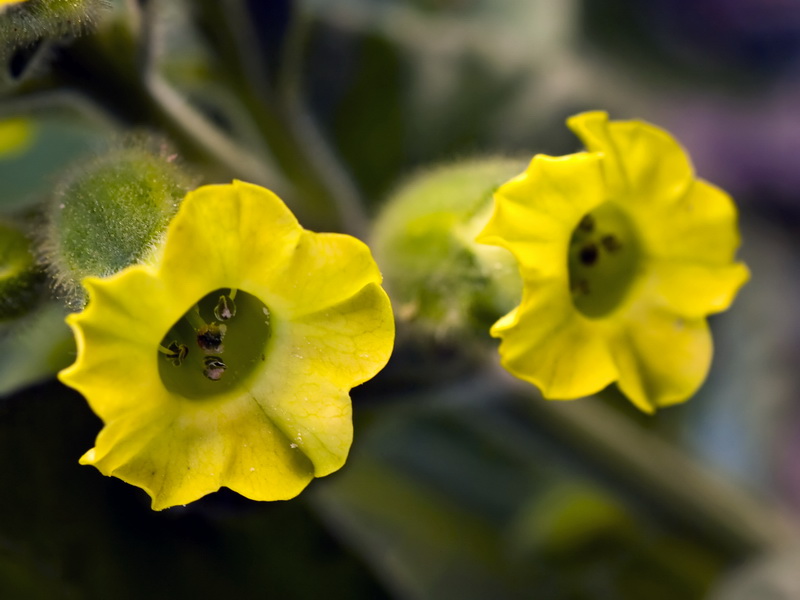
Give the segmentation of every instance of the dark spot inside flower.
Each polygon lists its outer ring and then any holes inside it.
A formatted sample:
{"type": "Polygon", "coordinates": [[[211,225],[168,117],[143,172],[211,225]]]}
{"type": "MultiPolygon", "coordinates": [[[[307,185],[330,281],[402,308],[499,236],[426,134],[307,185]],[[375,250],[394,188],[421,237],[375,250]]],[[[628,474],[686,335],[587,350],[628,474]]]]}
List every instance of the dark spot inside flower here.
{"type": "Polygon", "coordinates": [[[573,284],[571,290],[573,294],[578,295],[589,295],[590,291],[588,282],[584,279],[581,279],[573,284]]]}
{"type": "Polygon", "coordinates": [[[207,353],[222,353],[224,349],[222,342],[226,331],[226,326],[223,324],[219,325],[215,323],[211,323],[198,330],[197,335],[197,345],[207,353]]]}
{"type": "Polygon", "coordinates": [[[604,248],[608,251],[613,253],[621,249],[622,245],[618,238],[612,234],[608,234],[601,238],[601,243],[604,248]]]}
{"type": "Polygon", "coordinates": [[[204,358],[204,364],[205,368],[203,374],[209,379],[213,381],[218,381],[223,375],[227,367],[220,357],[214,356],[208,356],[204,358]]]}
{"type": "Polygon", "coordinates": [[[171,361],[174,366],[180,366],[188,354],[188,347],[184,344],[180,344],[176,341],[172,341],[167,348],[170,352],[164,356],[171,361]]]}
{"type": "Polygon", "coordinates": [[[590,214],[586,214],[579,223],[578,227],[583,231],[588,232],[593,232],[595,225],[595,219],[590,214]]]}
{"type": "Polygon", "coordinates": [[[599,250],[596,244],[591,243],[586,245],[580,250],[579,254],[579,258],[582,264],[589,266],[594,265],[597,261],[599,257],[599,250]]]}

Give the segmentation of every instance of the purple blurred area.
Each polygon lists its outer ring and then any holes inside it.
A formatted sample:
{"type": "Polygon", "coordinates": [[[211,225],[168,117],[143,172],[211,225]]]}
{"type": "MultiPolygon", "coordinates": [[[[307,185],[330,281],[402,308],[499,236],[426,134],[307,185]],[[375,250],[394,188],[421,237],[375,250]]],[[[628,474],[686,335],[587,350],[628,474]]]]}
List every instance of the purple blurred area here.
{"type": "Polygon", "coordinates": [[[780,210],[792,213],[792,218],[800,218],[800,82],[785,82],[761,93],[740,97],[711,94],[697,94],[679,99],[664,109],[665,126],[689,149],[698,172],[704,178],[726,189],[746,205],[752,205],[755,210],[770,210],[769,204],[775,204],[780,210]]]}
{"type": "Polygon", "coordinates": [[[641,4],[643,24],[648,29],[652,30],[666,49],[675,56],[687,60],[730,65],[768,72],[797,68],[800,57],[800,5],[794,0],[650,0],[641,4]]]}

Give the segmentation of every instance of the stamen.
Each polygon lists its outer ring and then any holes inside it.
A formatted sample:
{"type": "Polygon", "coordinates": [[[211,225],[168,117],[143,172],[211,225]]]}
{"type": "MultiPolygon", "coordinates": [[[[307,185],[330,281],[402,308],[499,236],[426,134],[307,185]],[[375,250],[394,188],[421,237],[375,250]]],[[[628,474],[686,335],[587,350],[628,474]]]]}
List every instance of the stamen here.
{"type": "Polygon", "coordinates": [[[180,344],[176,341],[172,341],[167,348],[160,344],[158,349],[160,353],[164,354],[166,358],[170,360],[174,366],[180,366],[188,354],[188,347],[184,344],[180,344]]]}
{"type": "Polygon", "coordinates": [[[195,305],[193,308],[186,312],[184,316],[189,322],[193,329],[198,331],[208,326],[207,325],[200,315],[199,309],[199,305],[195,305]]]}
{"type": "Polygon", "coordinates": [[[167,388],[185,398],[205,398],[233,390],[254,373],[264,368],[264,361],[269,360],[268,351],[272,330],[269,321],[269,309],[257,298],[244,290],[232,290],[228,288],[218,288],[208,293],[186,311],[162,337],[157,359],[159,375],[167,388]],[[225,312],[225,306],[233,313],[231,298],[236,293],[235,309],[236,313],[229,322],[215,318],[214,312],[225,312]],[[180,368],[173,368],[173,364],[181,364],[180,368]]]}
{"type": "Polygon", "coordinates": [[[621,249],[622,245],[618,238],[612,234],[608,234],[601,238],[601,243],[604,248],[608,251],[613,253],[621,249]]]}
{"type": "Polygon", "coordinates": [[[214,356],[208,356],[204,358],[204,364],[205,368],[203,373],[209,380],[216,381],[220,380],[224,373],[227,367],[220,357],[214,356]]]}
{"type": "Polygon", "coordinates": [[[221,353],[225,350],[222,342],[227,329],[226,325],[222,324],[213,323],[205,325],[198,330],[196,338],[198,346],[207,354],[221,353]]]}
{"type": "MultiPolygon", "coordinates": [[[[232,318],[236,313],[236,305],[234,302],[232,297],[221,295],[214,309],[214,314],[217,319],[221,321],[226,321],[232,318]]],[[[234,295],[235,290],[232,290],[232,295],[234,295]]]]}
{"type": "Polygon", "coordinates": [[[597,261],[599,257],[599,250],[596,244],[590,243],[581,248],[579,255],[579,258],[582,263],[587,266],[594,265],[597,261]]]}
{"type": "Polygon", "coordinates": [[[584,279],[581,279],[574,283],[571,289],[572,293],[577,296],[584,296],[589,294],[590,292],[588,281],[584,279]]]}
{"type": "Polygon", "coordinates": [[[572,233],[567,251],[568,284],[574,305],[586,317],[597,318],[607,315],[621,305],[637,275],[640,256],[638,240],[634,224],[622,208],[610,201],[599,206],[580,220],[572,233]]]}

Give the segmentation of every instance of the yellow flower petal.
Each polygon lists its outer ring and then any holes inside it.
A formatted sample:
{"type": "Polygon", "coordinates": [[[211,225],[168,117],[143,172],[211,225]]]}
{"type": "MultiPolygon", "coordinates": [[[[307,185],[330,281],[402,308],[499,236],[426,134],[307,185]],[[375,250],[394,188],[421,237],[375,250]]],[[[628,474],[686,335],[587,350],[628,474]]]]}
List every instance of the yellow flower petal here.
{"type": "Polygon", "coordinates": [[[95,448],[82,458],[82,464],[92,464],[105,474],[114,476],[144,489],[152,497],[154,510],[188,503],[226,486],[253,500],[281,500],[296,496],[314,477],[313,466],[305,454],[297,448],[252,399],[241,398],[211,407],[185,405],[147,412],[138,410],[121,420],[109,423],[98,437],[95,448]]]}
{"type": "Polygon", "coordinates": [[[732,303],[738,290],[749,278],[749,272],[746,266],[740,263],[712,267],[700,264],[652,261],[649,267],[652,285],[651,293],[660,298],[675,313],[685,318],[698,318],[726,310],[732,303]]]}
{"type": "Polygon", "coordinates": [[[105,424],[93,448],[80,461],[146,490],[155,510],[192,501],[224,486],[257,500],[287,499],[299,493],[313,477],[326,475],[343,466],[352,440],[350,389],[374,376],[386,364],[392,349],[394,329],[389,300],[380,286],[380,274],[365,245],[348,236],[307,232],[274,194],[256,186],[239,182],[224,186],[206,186],[189,194],[169,227],[163,249],[148,265],[132,266],[107,279],[87,279],[88,307],[68,319],[79,343],[76,363],[59,374],[63,382],[81,391],[105,424]],[[200,340],[207,327],[195,328],[221,294],[240,308],[224,322],[220,341],[200,340]],[[180,355],[170,337],[188,329],[193,337],[180,355]]]}
{"type": "Polygon", "coordinates": [[[505,184],[495,194],[496,201],[491,219],[477,238],[478,242],[505,247],[513,253],[524,271],[534,271],[541,277],[562,277],[566,270],[566,250],[572,231],[584,215],[606,200],[599,156],[583,153],[563,157],[535,156],[524,173],[505,184]],[[536,204],[529,202],[532,197],[536,198],[536,204]]]}
{"type": "Polygon", "coordinates": [[[589,151],[604,154],[603,166],[610,192],[620,201],[630,200],[634,203],[640,203],[644,198],[650,204],[669,203],[682,197],[693,181],[693,169],[687,156],[679,144],[666,132],[648,123],[640,121],[627,121],[609,122],[607,113],[598,111],[576,115],[567,120],[567,124],[581,139],[589,151]]]}
{"type": "Polygon", "coordinates": [[[521,305],[512,318],[499,321],[492,329],[492,335],[502,338],[500,353],[503,366],[513,374],[538,386],[545,397],[552,399],[572,399],[598,392],[617,379],[618,373],[606,339],[597,331],[601,326],[586,319],[574,311],[565,286],[555,282],[527,288],[521,305]]]}
{"type": "Polygon", "coordinates": [[[725,266],[732,262],[741,239],[737,227],[737,211],[732,199],[724,191],[701,180],[695,180],[686,193],[678,202],[665,206],[642,203],[642,211],[634,211],[648,254],[655,258],[676,261],[725,266]],[[661,223],[661,227],[648,226],[654,221],[661,223]]]}
{"type": "Polygon", "coordinates": [[[641,410],[651,413],[660,408],[684,401],[695,393],[705,379],[709,369],[712,355],[712,343],[707,324],[703,318],[687,320],[662,309],[650,307],[643,303],[625,316],[629,323],[613,338],[612,349],[620,374],[618,384],[621,391],[641,410]]]}
{"type": "Polygon", "coordinates": [[[261,288],[265,284],[276,287],[284,263],[293,252],[303,231],[293,214],[273,192],[254,185],[234,180],[233,184],[204,186],[188,194],[168,231],[160,271],[172,273],[165,282],[189,298],[188,307],[211,290],[232,286],[247,289],[254,284],[261,288]],[[203,271],[203,277],[197,277],[197,271],[203,271]]]}
{"type": "Polygon", "coordinates": [[[570,399],[596,392],[614,381],[636,406],[647,412],[685,400],[697,391],[708,371],[713,347],[704,317],[726,309],[750,274],[745,266],[733,261],[739,242],[734,203],[723,191],[694,177],[690,161],[677,142],[661,129],[640,121],[610,122],[604,112],[594,112],[573,116],[567,123],[581,137],[590,152],[560,158],[536,156],[526,172],[502,186],[495,195],[494,213],[478,241],[508,248],[518,260],[524,286],[522,304],[495,324],[491,333],[501,338],[500,352],[503,365],[515,375],[540,387],[545,398],[570,399]]]}
{"type": "Polygon", "coordinates": [[[271,350],[270,367],[258,381],[251,392],[264,411],[313,462],[316,476],[322,476],[338,469],[344,463],[352,437],[349,397],[345,394],[337,395],[336,391],[357,385],[373,377],[387,361],[386,339],[391,339],[394,327],[390,312],[379,310],[389,301],[385,293],[377,284],[369,284],[358,293],[342,303],[282,324],[276,323],[274,346],[271,350]]]}
{"type": "Polygon", "coordinates": [[[156,358],[155,351],[165,330],[184,313],[189,304],[182,308],[161,302],[165,295],[164,282],[156,277],[149,267],[135,266],[106,279],[88,278],[83,281],[89,296],[88,305],[82,312],[70,315],[66,320],[75,333],[78,355],[75,363],[59,373],[59,380],[83,394],[96,414],[106,421],[111,421],[133,408],[130,397],[138,398],[137,407],[162,406],[163,385],[152,374],[156,358]]]}

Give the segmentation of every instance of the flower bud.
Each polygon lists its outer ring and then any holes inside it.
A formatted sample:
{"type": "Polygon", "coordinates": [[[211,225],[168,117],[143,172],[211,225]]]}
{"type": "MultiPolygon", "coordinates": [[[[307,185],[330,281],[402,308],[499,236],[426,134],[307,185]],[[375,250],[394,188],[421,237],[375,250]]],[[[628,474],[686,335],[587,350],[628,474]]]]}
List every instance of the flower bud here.
{"type": "Polygon", "coordinates": [[[492,193],[503,183],[524,169],[524,162],[510,159],[484,159],[463,162],[430,170],[412,178],[391,197],[377,219],[372,238],[372,246],[399,319],[412,321],[428,332],[440,337],[469,331],[488,332],[489,326],[519,302],[521,285],[516,263],[506,250],[477,244],[474,240],[489,218],[492,207],[492,193]]]}
{"type": "Polygon", "coordinates": [[[107,0],[26,0],[22,1],[0,2],[0,39],[5,47],[1,51],[33,44],[43,38],[55,38],[81,34],[98,19],[99,15],[110,6],[107,0]]]}
{"type": "Polygon", "coordinates": [[[38,266],[32,250],[31,242],[15,225],[5,222],[0,222],[0,323],[11,321],[23,316],[37,306],[39,300],[43,295],[45,277],[43,272],[38,266]]]}
{"type": "Polygon", "coordinates": [[[109,276],[132,264],[145,261],[159,246],[162,234],[192,183],[191,178],[172,162],[172,157],[161,156],[140,145],[113,150],[72,174],[59,188],[49,208],[47,234],[41,252],[56,281],[71,297],[67,301],[79,307],[84,303],[79,281],[87,276],[109,276]]]}

